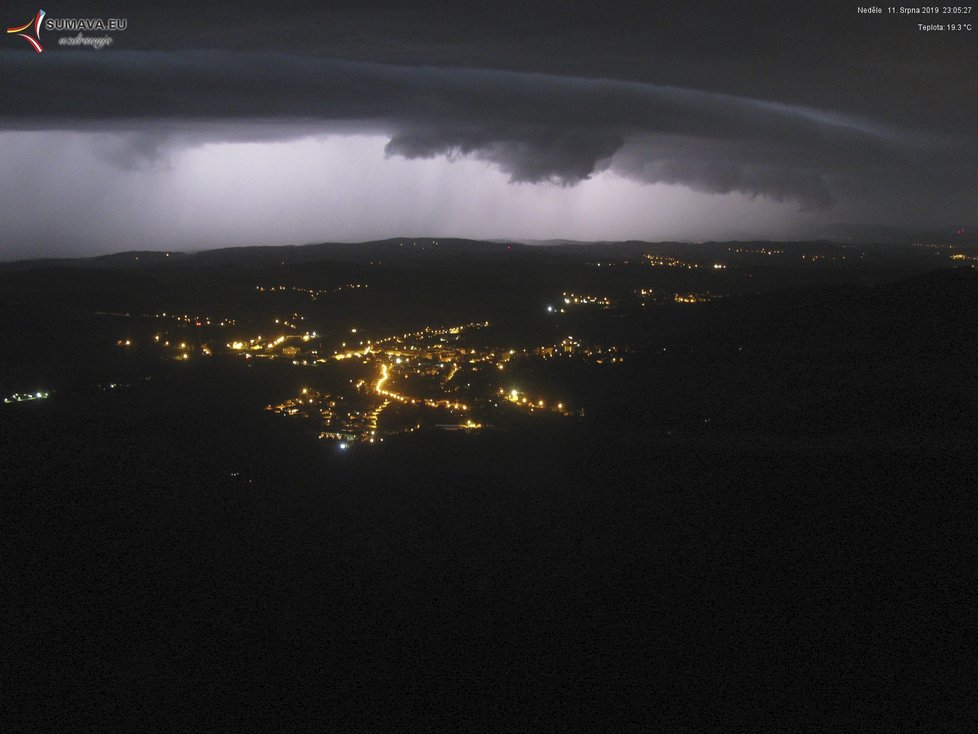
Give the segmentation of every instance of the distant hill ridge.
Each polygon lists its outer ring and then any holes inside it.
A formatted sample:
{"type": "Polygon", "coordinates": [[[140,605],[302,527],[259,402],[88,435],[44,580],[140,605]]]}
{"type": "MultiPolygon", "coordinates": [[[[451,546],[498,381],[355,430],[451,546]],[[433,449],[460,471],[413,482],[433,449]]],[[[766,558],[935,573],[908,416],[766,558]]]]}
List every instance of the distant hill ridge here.
{"type": "MultiPolygon", "coordinates": [[[[626,240],[622,241],[530,240],[478,240],[462,238],[398,237],[361,242],[329,242],[300,245],[268,245],[240,246],[190,252],[174,251],[135,250],[96,256],[75,258],[39,258],[0,263],[0,270],[15,270],[59,266],[86,267],[138,267],[168,263],[222,264],[232,262],[249,265],[258,265],[329,261],[365,262],[395,255],[406,260],[423,260],[452,255],[495,256],[545,249],[554,252],[572,252],[580,254],[592,251],[597,255],[629,256],[653,249],[677,249],[691,251],[775,243],[787,247],[820,245],[831,247],[896,243],[892,237],[870,236],[878,230],[866,226],[863,238],[829,236],[824,239],[779,241],[764,239],[696,242],[626,240]]],[[[945,235],[944,240],[964,245],[973,244],[975,229],[970,229],[967,236],[958,239],[945,235]]],[[[912,240],[901,236],[899,240],[907,244],[912,240]]]]}

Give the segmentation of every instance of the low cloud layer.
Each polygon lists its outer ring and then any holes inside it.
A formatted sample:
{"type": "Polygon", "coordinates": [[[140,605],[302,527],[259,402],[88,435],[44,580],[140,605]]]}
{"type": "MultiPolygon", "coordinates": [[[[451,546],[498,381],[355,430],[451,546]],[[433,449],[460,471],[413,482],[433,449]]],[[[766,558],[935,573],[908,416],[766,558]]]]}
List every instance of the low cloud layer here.
{"type": "Polygon", "coordinates": [[[103,129],[114,133],[122,145],[108,146],[101,154],[125,167],[160,164],[167,146],[219,139],[293,139],[295,135],[353,130],[388,134],[387,154],[409,158],[470,157],[497,165],[513,182],[575,184],[607,168],[641,182],[679,184],[701,192],[745,194],[795,202],[805,209],[831,208],[839,190],[854,192],[873,186],[899,188],[908,177],[936,171],[946,175],[929,177],[960,185],[962,169],[978,169],[975,142],[935,132],[906,130],[852,115],[729,95],[645,83],[485,70],[414,67],[220,51],[175,54],[121,51],[103,54],[65,52],[38,59],[6,52],[0,58],[30,94],[14,95],[1,120],[7,129],[103,129]]]}
{"type": "Polygon", "coordinates": [[[794,234],[796,222],[790,211],[763,199],[747,202],[741,197],[697,194],[682,187],[639,184],[607,172],[573,186],[513,184],[495,166],[466,157],[457,160],[384,157],[385,136],[339,135],[304,137],[274,142],[196,142],[191,145],[172,138],[165,149],[165,162],[122,167],[103,153],[113,134],[57,132],[0,133],[6,174],[14,181],[0,198],[0,260],[48,255],[94,254],[131,250],[196,250],[239,245],[270,245],[333,241],[355,242],[401,236],[550,239],[715,239],[732,235],[776,237],[794,234]]]}

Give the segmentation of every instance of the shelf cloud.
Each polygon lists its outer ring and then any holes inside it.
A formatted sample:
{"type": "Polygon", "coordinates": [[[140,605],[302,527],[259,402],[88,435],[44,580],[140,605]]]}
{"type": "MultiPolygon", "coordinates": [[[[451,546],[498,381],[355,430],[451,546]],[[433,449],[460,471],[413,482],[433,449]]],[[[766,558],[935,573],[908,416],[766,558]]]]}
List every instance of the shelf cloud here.
{"type": "MultiPolygon", "coordinates": [[[[543,26],[547,14],[536,10],[525,20],[533,44],[517,31],[518,20],[411,13],[381,2],[360,10],[312,14],[327,32],[324,40],[302,31],[285,44],[282,22],[258,12],[230,21],[227,33],[210,35],[197,28],[178,38],[164,32],[160,13],[130,20],[124,41],[100,51],[55,48],[39,56],[26,48],[1,47],[0,65],[6,88],[0,132],[34,132],[51,142],[57,136],[83,132],[93,157],[112,169],[168,176],[178,152],[218,143],[288,144],[311,137],[366,135],[385,138],[382,159],[479,161],[499,170],[512,184],[574,187],[597,176],[615,176],[638,184],[677,186],[701,194],[763,199],[804,212],[822,212],[826,221],[845,215],[878,222],[900,217],[941,219],[968,215],[978,195],[978,137],[969,134],[968,101],[934,108],[930,116],[920,114],[910,93],[906,105],[888,104],[861,70],[845,88],[845,70],[820,60],[823,79],[790,62],[790,49],[757,47],[749,57],[743,46],[712,29],[712,46],[685,46],[660,28],[648,31],[658,43],[647,52],[653,62],[635,71],[638,39],[627,24],[594,13],[563,30],[543,26]],[[551,63],[553,41],[560,40],[606,51],[581,62],[551,63]],[[394,18],[398,23],[385,38],[376,23],[394,18]],[[426,45],[418,40],[427,34],[442,41],[426,45]],[[876,94],[876,108],[864,104],[876,94]]],[[[893,70],[901,63],[894,49],[884,48],[876,68],[893,70]]],[[[925,67],[928,77],[939,75],[944,66],[925,67]]],[[[923,81],[909,77],[908,87],[921,90],[923,81]]],[[[13,185],[10,169],[0,174],[13,185]]]]}

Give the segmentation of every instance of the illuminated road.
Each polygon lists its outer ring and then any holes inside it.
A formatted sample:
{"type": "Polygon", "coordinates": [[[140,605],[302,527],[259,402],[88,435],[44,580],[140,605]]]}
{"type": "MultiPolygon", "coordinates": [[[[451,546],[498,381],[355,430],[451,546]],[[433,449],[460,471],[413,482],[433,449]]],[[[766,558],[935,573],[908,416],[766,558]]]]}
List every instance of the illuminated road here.
{"type": "Polygon", "coordinates": [[[417,400],[384,389],[384,386],[390,378],[389,366],[385,363],[381,365],[381,375],[375,384],[374,391],[379,395],[405,403],[416,404],[417,400]]]}
{"type": "Polygon", "coordinates": [[[389,365],[385,363],[381,365],[381,371],[380,376],[374,386],[375,393],[384,397],[408,404],[418,404],[419,402],[429,407],[436,408],[440,407],[453,410],[468,411],[468,406],[464,404],[444,399],[427,398],[419,399],[406,396],[384,389],[384,385],[388,382],[391,376],[389,365]]]}

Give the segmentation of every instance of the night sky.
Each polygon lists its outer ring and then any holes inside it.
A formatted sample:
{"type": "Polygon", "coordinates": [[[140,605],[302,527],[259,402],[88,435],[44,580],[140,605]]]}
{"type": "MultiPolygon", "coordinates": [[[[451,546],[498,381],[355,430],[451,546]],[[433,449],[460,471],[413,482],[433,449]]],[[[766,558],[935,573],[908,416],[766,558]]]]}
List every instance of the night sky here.
{"type": "MultiPolygon", "coordinates": [[[[59,47],[58,38],[77,34],[41,29],[42,55],[13,33],[0,39],[0,146],[0,259],[91,254],[137,249],[204,249],[222,246],[368,240],[393,236],[685,240],[818,236],[829,224],[860,223],[946,228],[969,225],[978,219],[978,110],[975,31],[921,32],[916,24],[949,19],[856,14],[857,2],[531,3],[418,3],[358,1],[315,5],[212,3],[46,3],[46,18],[126,18],[128,25],[105,49],[59,47]]],[[[0,19],[5,29],[31,21],[38,6],[8,2],[0,19]]]]}

